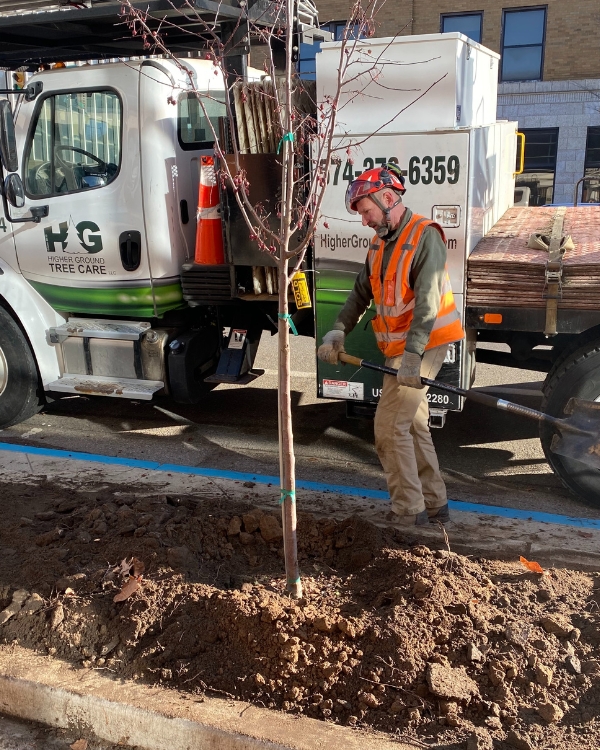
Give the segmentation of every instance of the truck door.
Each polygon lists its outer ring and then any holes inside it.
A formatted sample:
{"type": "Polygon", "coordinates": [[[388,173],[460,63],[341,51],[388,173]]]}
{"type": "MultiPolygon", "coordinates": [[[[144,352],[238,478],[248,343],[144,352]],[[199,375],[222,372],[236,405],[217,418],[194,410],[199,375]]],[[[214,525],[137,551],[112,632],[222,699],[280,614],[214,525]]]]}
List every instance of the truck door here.
{"type": "Polygon", "coordinates": [[[149,317],[157,313],[147,255],[141,196],[137,107],[137,74],[119,65],[119,76],[114,75],[118,66],[99,66],[89,69],[76,68],[49,73],[42,97],[31,103],[23,103],[18,121],[24,143],[22,165],[27,205],[49,205],[49,214],[39,223],[20,224],[15,231],[16,250],[21,271],[31,284],[56,310],[94,315],[149,317]],[[119,81],[118,89],[105,83],[113,79],[119,81]]]}

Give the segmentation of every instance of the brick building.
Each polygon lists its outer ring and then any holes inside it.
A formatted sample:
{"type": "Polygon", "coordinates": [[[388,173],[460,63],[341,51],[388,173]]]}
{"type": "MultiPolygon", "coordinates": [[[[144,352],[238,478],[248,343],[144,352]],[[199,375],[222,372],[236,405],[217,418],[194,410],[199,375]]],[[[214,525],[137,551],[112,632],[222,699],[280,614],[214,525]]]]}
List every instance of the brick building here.
{"type": "MultiPolygon", "coordinates": [[[[524,5],[522,0],[442,0],[415,0],[400,3],[388,1],[376,18],[376,35],[432,34],[447,31],[459,31],[502,55],[499,86],[498,118],[516,120],[526,136],[525,173],[517,179],[520,184],[529,188],[531,204],[572,202],[576,182],[586,175],[590,178],[578,189],[578,200],[600,202],[600,176],[600,5],[597,0],[578,0],[574,2],[551,0],[539,5],[524,5]]],[[[351,6],[349,0],[316,0],[322,24],[335,34],[340,33],[351,6]]]]}

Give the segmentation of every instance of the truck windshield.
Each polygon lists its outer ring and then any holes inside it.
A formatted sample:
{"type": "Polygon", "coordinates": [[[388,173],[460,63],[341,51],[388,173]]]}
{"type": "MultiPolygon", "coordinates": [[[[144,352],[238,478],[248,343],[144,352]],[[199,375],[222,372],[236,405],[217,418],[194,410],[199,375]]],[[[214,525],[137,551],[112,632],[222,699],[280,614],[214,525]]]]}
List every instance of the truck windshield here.
{"type": "Polygon", "coordinates": [[[181,96],[178,103],[178,139],[181,147],[185,150],[197,150],[207,148],[211,148],[215,140],[214,133],[219,134],[219,118],[226,118],[225,91],[214,91],[212,92],[200,92],[204,109],[195,94],[188,93],[181,96]]]}
{"type": "Polygon", "coordinates": [[[24,173],[24,181],[28,195],[32,197],[43,197],[100,187],[109,183],[116,177],[121,159],[121,132],[122,110],[121,103],[116,93],[109,91],[88,91],[77,93],[63,93],[49,97],[42,101],[26,150],[24,173]]]}

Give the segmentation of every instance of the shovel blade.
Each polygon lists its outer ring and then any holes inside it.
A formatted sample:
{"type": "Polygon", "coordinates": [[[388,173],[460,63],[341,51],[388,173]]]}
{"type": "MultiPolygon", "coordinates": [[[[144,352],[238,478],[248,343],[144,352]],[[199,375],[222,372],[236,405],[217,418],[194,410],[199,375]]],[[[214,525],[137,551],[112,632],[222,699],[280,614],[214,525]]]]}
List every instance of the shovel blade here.
{"type": "Polygon", "coordinates": [[[551,444],[551,450],[556,454],[579,461],[593,468],[600,470],[600,403],[571,398],[564,409],[567,418],[562,420],[563,426],[560,430],[560,434],[555,435],[551,444]]]}

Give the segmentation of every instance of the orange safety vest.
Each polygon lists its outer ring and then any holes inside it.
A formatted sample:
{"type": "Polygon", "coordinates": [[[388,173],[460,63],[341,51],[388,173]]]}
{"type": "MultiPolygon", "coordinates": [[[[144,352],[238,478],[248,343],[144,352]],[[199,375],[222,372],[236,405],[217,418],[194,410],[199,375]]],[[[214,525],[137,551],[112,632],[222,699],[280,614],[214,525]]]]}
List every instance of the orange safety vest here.
{"type": "MultiPolygon", "coordinates": [[[[425,229],[429,226],[435,227],[445,242],[445,237],[441,227],[425,217],[413,214],[399,236],[388,263],[385,275],[382,280],[382,265],[385,242],[377,238],[372,242],[367,257],[371,286],[377,313],[372,323],[378,346],[387,359],[399,356],[404,352],[406,340],[413,318],[413,310],[415,306],[415,294],[410,285],[410,272],[414,256],[425,229]]],[[[464,333],[454,299],[448,273],[446,269],[441,291],[440,307],[427,345],[426,350],[464,339],[464,333]]]]}

